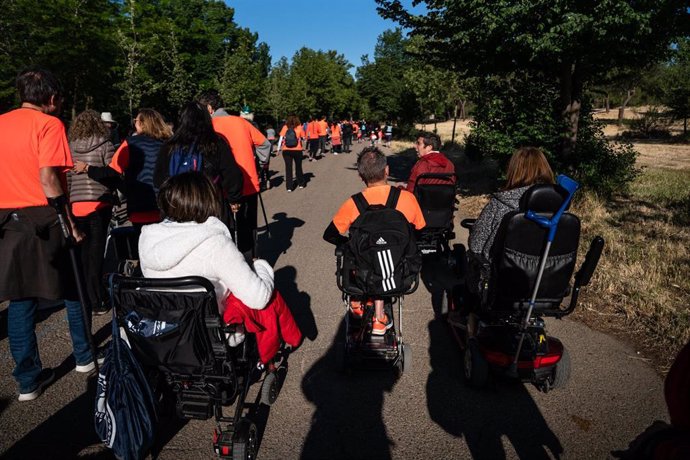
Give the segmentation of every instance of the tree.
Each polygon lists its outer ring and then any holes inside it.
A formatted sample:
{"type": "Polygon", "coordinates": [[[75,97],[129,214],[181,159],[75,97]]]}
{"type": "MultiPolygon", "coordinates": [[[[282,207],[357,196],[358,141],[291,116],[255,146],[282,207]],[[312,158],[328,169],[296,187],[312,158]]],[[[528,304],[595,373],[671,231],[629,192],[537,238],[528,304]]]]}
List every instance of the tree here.
{"type": "Polygon", "coordinates": [[[674,50],[671,60],[664,66],[660,82],[663,103],[670,108],[672,114],[675,119],[683,121],[683,136],[687,138],[688,130],[688,118],[690,118],[690,39],[686,38],[680,40],[674,50]]]}
{"type": "Polygon", "coordinates": [[[411,124],[419,111],[419,106],[412,90],[403,77],[412,64],[412,59],[405,49],[409,41],[403,37],[402,29],[398,29],[384,31],[378,38],[374,54],[374,61],[370,61],[368,56],[363,56],[361,65],[357,70],[357,88],[360,94],[367,102],[369,109],[369,116],[379,120],[392,119],[394,118],[403,123],[411,124]]]}
{"type": "Polygon", "coordinates": [[[575,150],[584,86],[599,78],[611,68],[640,68],[666,55],[671,42],[686,31],[688,26],[688,0],[663,0],[632,2],[621,0],[610,0],[595,2],[538,0],[530,2],[515,0],[497,0],[482,2],[471,0],[420,0],[426,5],[427,14],[415,15],[406,10],[399,0],[377,0],[379,13],[384,17],[395,20],[411,31],[411,35],[422,36],[426,41],[425,54],[435,62],[448,68],[463,69],[475,76],[506,76],[517,71],[529,73],[544,83],[554,85],[558,91],[557,115],[564,122],[559,155],[567,162],[575,150]]]}

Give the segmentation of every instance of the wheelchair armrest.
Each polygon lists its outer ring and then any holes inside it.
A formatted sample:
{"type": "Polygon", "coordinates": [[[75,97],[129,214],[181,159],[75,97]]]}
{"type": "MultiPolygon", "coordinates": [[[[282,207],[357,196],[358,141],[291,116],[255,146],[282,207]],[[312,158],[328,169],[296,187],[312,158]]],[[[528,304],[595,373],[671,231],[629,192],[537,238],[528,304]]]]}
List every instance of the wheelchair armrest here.
{"type": "Polygon", "coordinates": [[[460,225],[464,228],[469,229],[467,230],[472,230],[473,227],[476,222],[477,219],[473,218],[466,218],[468,219],[463,219],[460,223],[460,225]]]}
{"type": "Polygon", "coordinates": [[[573,312],[576,307],[581,287],[588,285],[589,282],[597,265],[601,255],[605,241],[601,236],[596,236],[592,241],[584,261],[580,268],[576,274],[569,305],[568,307],[557,315],[557,319],[567,315],[573,312]]]}

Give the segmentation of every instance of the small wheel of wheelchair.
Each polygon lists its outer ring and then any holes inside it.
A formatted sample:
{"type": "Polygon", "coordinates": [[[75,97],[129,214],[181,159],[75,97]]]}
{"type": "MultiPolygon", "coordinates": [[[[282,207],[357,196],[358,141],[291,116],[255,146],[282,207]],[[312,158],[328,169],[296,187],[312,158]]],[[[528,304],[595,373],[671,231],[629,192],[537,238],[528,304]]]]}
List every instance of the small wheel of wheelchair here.
{"type": "Polygon", "coordinates": [[[559,362],[555,365],[554,370],[553,379],[551,385],[551,389],[555,389],[562,388],[566,385],[570,377],[571,371],[571,363],[569,353],[564,347],[562,356],[559,362]]]}
{"type": "Polygon", "coordinates": [[[481,388],[485,386],[488,380],[488,364],[482,355],[476,340],[470,338],[464,353],[464,373],[466,381],[473,387],[477,388],[481,388]]]}
{"type": "Polygon", "coordinates": [[[256,459],[257,449],[257,430],[255,425],[250,420],[243,418],[239,422],[235,432],[232,449],[232,456],[233,460],[252,460],[256,459]]]}
{"type": "Polygon", "coordinates": [[[405,343],[400,346],[400,356],[398,360],[398,372],[402,375],[403,372],[407,372],[409,373],[412,368],[412,347],[405,343]]]}
{"type": "Polygon", "coordinates": [[[260,403],[265,405],[270,406],[276,401],[279,393],[279,383],[275,372],[269,372],[265,377],[261,387],[261,392],[260,403]]]}

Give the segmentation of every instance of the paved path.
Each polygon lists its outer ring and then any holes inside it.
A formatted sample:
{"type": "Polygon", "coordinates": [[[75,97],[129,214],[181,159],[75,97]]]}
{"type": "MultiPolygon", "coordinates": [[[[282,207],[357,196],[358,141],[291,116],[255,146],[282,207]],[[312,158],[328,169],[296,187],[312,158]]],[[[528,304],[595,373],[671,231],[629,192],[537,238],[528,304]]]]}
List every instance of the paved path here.
{"type": "MultiPolygon", "coordinates": [[[[424,287],[405,299],[405,336],[413,351],[412,368],[397,380],[387,372],[360,373],[346,378],[335,371],[335,340],[342,331],[343,307],[335,284],[333,247],[320,238],[338,205],[362,186],[353,167],[355,157],[352,153],[304,164],[305,172],[314,174],[306,189],[287,194],[283,184],[263,194],[273,237],[261,239],[261,254],[275,265],[277,283],[309,339],[290,359],[288,376],[280,397],[270,411],[263,409],[253,415],[263,434],[258,458],[269,459],[323,458],[366,459],[390,458],[403,459],[451,458],[594,459],[609,458],[612,450],[621,449],[655,419],[667,419],[660,378],[629,346],[572,320],[549,320],[550,333],[560,338],[572,353],[573,376],[566,389],[545,394],[518,383],[500,382],[481,392],[467,388],[462,381],[460,353],[444,325],[434,320],[429,293],[424,287]]],[[[86,377],[71,370],[69,335],[63,310],[43,318],[37,329],[44,366],[57,366],[60,378],[38,401],[17,403],[6,334],[6,303],[0,307],[0,450],[8,458],[112,458],[98,445],[91,427],[93,396],[86,392],[86,377]]],[[[161,459],[213,459],[211,444],[212,422],[191,421],[185,424],[168,423],[163,430],[161,459]]],[[[100,339],[108,334],[107,318],[97,318],[100,339]]],[[[272,159],[277,181],[283,172],[282,158],[272,159]]],[[[394,170],[403,169],[398,158],[394,170]]]]}

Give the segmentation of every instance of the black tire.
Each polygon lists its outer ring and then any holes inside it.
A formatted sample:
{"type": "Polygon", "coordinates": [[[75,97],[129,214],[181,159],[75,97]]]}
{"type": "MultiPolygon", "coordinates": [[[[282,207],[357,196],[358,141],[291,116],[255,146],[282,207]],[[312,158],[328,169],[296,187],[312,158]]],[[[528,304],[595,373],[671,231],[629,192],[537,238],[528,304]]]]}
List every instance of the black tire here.
{"type": "Polygon", "coordinates": [[[395,368],[398,377],[402,376],[405,371],[409,373],[412,367],[412,353],[410,345],[406,344],[402,344],[399,350],[399,356],[395,368]]]}
{"type": "Polygon", "coordinates": [[[265,405],[270,406],[276,401],[280,391],[279,384],[276,373],[275,372],[271,372],[266,375],[262,384],[261,391],[260,403],[265,405]]]}
{"type": "Polygon", "coordinates": [[[488,381],[489,369],[488,364],[482,355],[476,340],[470,339],[464,353],[464,373],[466,382],[471,386],[475,388],[481,388],[485,387],[488,381]]]}
{"type": "Polygon", "coordinates": [[[233,460],[252,460],[256,459],[257,451],[257,430],[255,425],[249,420],[243,417],[240,421],[235,431],[232,449],[232,456],[233,460]]]}
{"type": "Polygon", "coordinates": [[[556,389],[565,387],[570,378],[571,372],[571,363],[569,354],[568,350],[564,346],[562,356],[560,361],[556,364],[554,368],[553,381],[551,385],[551,389],[556,389]]]}

